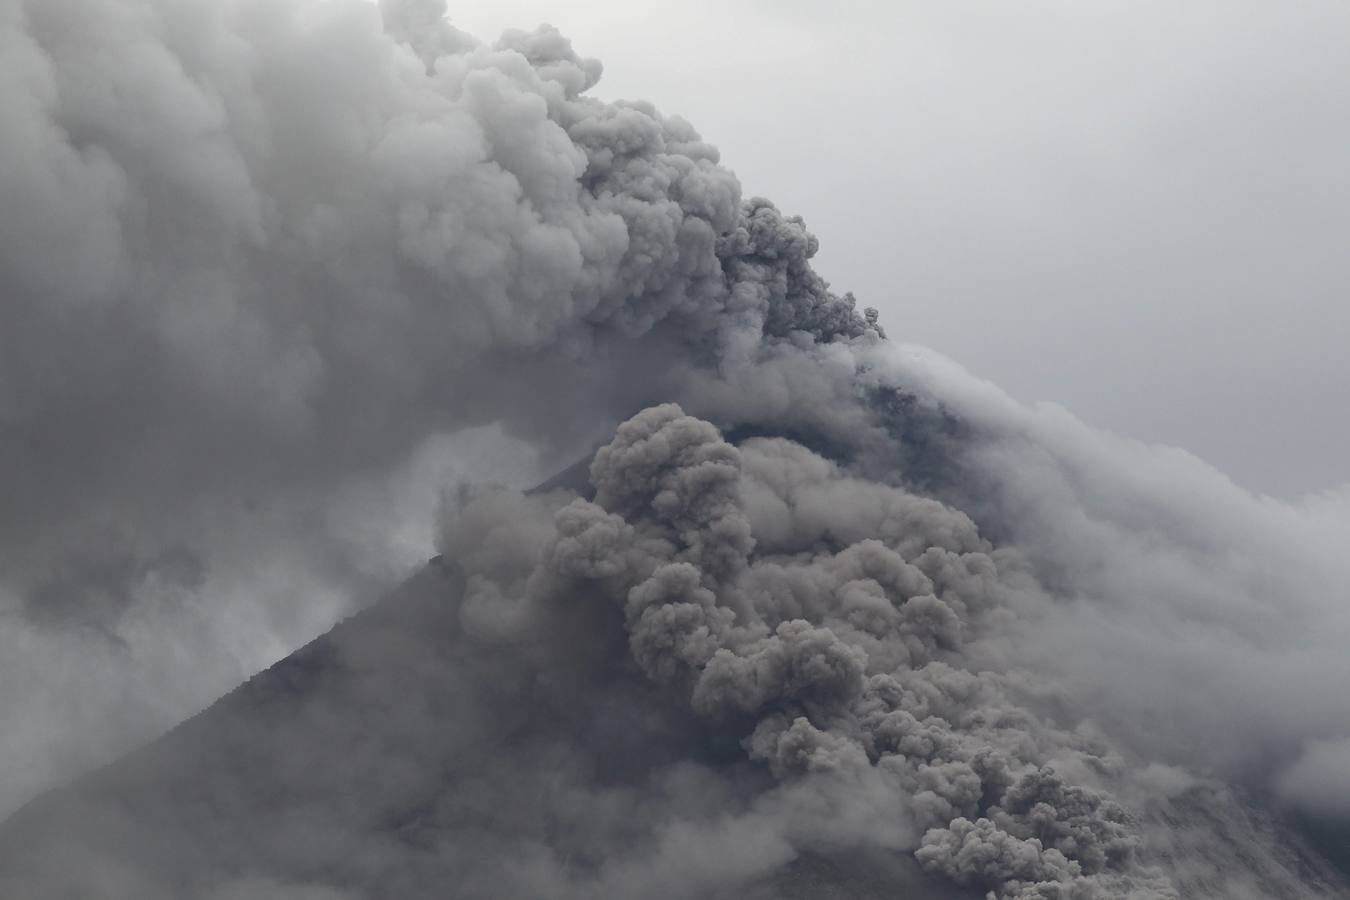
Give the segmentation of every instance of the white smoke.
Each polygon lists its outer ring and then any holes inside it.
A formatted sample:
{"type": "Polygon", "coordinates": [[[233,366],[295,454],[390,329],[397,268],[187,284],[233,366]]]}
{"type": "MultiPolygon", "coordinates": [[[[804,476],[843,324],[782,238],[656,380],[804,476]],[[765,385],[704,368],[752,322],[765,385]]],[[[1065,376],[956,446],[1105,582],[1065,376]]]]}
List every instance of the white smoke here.
{"type": "Polygon", "coordinates": [[[1046,624],[1038,653],[1044,665],[1059,668],[1103,718],[1120,717],[1142,747],[1193,764],[1244,774],[1291,765],[1307,743],[1344,738],[1350,703],[1340,692],[1321,689],[1350,677],[1350,594],[1350,560],[1338,550],[1350,539],[1350,498],[1343,489],[1293,502],[1253,495],[1185,451],[1143,445],[1090,429],[1053,405],[1025,408],[927,350],[907,347],[893,356],[893,378],[942,402],[957,415],[988,434],[968,454],[986,495],[976,502],[1007,528],[1067,601],[1046,624]]]}

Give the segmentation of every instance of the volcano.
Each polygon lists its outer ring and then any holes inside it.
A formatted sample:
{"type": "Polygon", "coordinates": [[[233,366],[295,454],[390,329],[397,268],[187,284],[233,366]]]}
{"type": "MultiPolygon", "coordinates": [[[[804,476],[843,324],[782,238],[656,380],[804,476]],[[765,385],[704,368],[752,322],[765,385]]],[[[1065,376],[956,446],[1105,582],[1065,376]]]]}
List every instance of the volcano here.
{"type": "MultiPolygon", "coordinates": [[[[619,524],[595,502],[626,508],[616,482],[644,498],[627,513],[636,522],[663,506],[662,491],[683,490],[679,510],[701,509],[702,527],[725,528],[728,511],[708,502],[728,474],[744,498],[767,463],[831,464],[800,445],[759,435],[732,446],[707,425],[666,406],[635,417],[591,463],[574,466],[526,494],[490,491],[465,502],[457,558],[441,555],[394,591],[268,669],[151,744],[23,807],[0,827],[0,870],[6,897],[92,897],[872,897],[979,898],[992,888],[1007,896],[1145,896],[1305,898],[1346,896],[1350,883],[1289,827],[1233,786],[1196,783],[1158,792],[1128,813],[1103,794],[1072,787],[1019,738],[1021,772],[1009,770],[1007,735],[1035,735],[1030,706],[992,709],[976,676],[951,667],[956,655],[914,647],[912,663],[929,681],[882,681],[848,669],[854,654],[822,627],[841,612],[823,609],[777,627],[778,647],[813,628],[814,649],[751,671],[751,680],[716,702],[699,699],[719,655],[690,656],[706,631],[677,625],[660,640],[641,631],[652,611],[677,620],[688,606],[672,596],[634,617],[630,590],[627,615],[596,570],[625,552],[593,531],[619,524]],[[484,546],[516,546],[539,510],[550,510],[555,531],[525,557],[571,576],[538,593],[526,616],[497,617],[506,598],[484,588],[486,571],[529,567],[513,559],[483,561],[484,546]],[[881,695],[918,689],[936,714],[944,689],[959,707],[918,721],[903,696],[882,708],[881,695]],[[970,816],[922,836],[914,819],[950,817],[965,802],[970,816]],[[877,777],[888,770],[894,780],[908,770],[928,788],[897,790],[877,777]],[[1015,828],[1023,814],[1036,823],[1022,840],[992,822],[1015,828]],[[1004,845],[981,846],[971,831],[999,834],[1004,845]],[[955,786],[963,771],[976,774],[974,794],[955,786]],[[575,523],[585,512],[601,515],[579,530],[575,523]],[[635,486],[638,473],[664,489],[635,486]]],[[[907,528],[893,536],[922,567],[935,539],[958,545],[971,536],[933,531],[943,507],[914,497],[907,528]]],[[[1092,745],[1060,737],[1099,770],[1096,783],[1127,782],[1131,776],[1092,745]]],[[[953,581],[934,593],[950,606],[977,593],[953,581]]],[[[880,578],[886,548],[867,543],[873,579],[880,578]]]]}
{"type": "Polygon", "coordinates": [[[0,682],[6,820],[0,827],[0,896],[32,900],[479,898],[909,897],[1011,900],[1146,900],[1344,897],[1350,748],[1347,671],[1350,492],[1290,503],[1250,494],[1187,453],[1117,439],[1052,406],[1025,406],[931,351],[899,342],[905,328],[832,288],[813,267],[819,244],[802,219],[750,195],[692,124],[646,103],[594,97],[603,68],[548,25],[483,43],[450,25],[444,0],[22,0],[0,6],[0,463],[0,682]],[[599,449],[533,490],[512,490],[580,454],[599,449]],[[407,583],[364,609],[365,585],[398,583],[407,583]],[[511,457],[534,460],[529,477],[505,478],[511,457]]]}
{"type": "MultiPolygon", "coordinates": [[[[579,803],[546,776],[552,771],[574,771],[604,796],[647,791],[654,773],[682,762],[728,769],[759,783],[769,776],[744,772],[736,745],[682,711],[654,687],[635,686],[630,672],[568,654],[552,657],[549,667],[502,682],[495,654],[466,642],[457,614],[464,578],[454,564],[439,557],[389,595],[258,675],[158,740],[111,765],[31,802],[0,826],[0,886],[6,896],[32,898],[276,897],[447,897],[553,896],[562,884],[529,879],[530,853],[484,869],[472,862],[489,842],[507,837],[562,858],[565,871],[606,865],[586,843],[597,817],[611,818],[606,827],[638,837],[650,827],[639,804],[624,811],[635,819],[626,823],[611,802],[579,803]],[[513,774],[483,760],[526,763],[530,774],[513,774]],[[545,748],[537,760],[521,758],[522,747],[545,748]]],[[[920,896],[977,897],[945,888],[903,855],[842,848],[830,855],[791,855],[777,871],[698,895],[765,897],[891,897],[898,888],[920,896]]],[[[672,882],[626,886],[622,896],[691,897],[682,877],[672,882]]]]}

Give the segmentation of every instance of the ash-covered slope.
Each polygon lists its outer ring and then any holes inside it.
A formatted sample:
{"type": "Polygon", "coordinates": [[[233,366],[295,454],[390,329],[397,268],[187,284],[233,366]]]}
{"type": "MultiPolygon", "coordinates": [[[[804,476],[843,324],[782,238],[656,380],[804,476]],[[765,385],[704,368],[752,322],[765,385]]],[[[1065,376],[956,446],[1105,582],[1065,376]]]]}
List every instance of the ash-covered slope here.
{"type": "MultiPolygon", "coordinates": [[[[605,854],[636,851],[674,806],[696,811],[707,781],[743,782],[746,798],[771,780],[748,763],[734,742],[613,661],[621,634],[576,634],[564,617],[554,621],[561,643],[527,671],[513,671],[496,650],[466,641],[458,620],[464,576],[439,558],[393,593],[257,676],[156,742],[73,784],[32,801],[0,827],[0,895],[29,898],[248,898],[573,896],[565,875],[623,866],[605,854]],[[549,855],[561,879],[545,879],[542,855],[549,855]]],[[[802,855],[754,844],[737,849],[748,873],[670,871],[639,885],[611,875],[612,896],[889,897],[909,886],[922,896],[965,897],[924,876],[909,857],[866,849],[802,855]]],[[[692,867],[704,836],[685,834],[692,867]]]]}
{"type": "Polygon", "coordinates": [[[634,416],[595,457],[583,498],[573,470],[531,495],[492,490],[464,497],[445,523],[445,554],[387,598],[276,665],[144,750],[28,805],[0,828],[2,893],[21,897],[733,897],[1118,898],[1345,897],[1347,883],[1282,825],[1234,789],[1137,762],[1021,673],[991,671],[981,643],[1014,631],[1029,582],[1015,555],[990,546],[962,513],[892,486],[862,482],[797,443],[761,436],[731,446],[714,427],[666,405],[634,416]]]}

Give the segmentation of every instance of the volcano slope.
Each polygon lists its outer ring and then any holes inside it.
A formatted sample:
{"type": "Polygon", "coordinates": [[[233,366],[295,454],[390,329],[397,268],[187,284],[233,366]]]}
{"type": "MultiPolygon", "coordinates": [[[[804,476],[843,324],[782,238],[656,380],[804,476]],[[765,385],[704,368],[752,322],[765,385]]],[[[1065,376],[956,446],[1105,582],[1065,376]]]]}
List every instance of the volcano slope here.
{"type": "Polygon", "coordinates": [[[461,493],[445,512],[441,556],[391,594],[269,669],[144,749],[26,806],[0,828],[0,889],[14,897],[757,897],[1100,898],[1347,897],[1347,881],[1239,790],[1133,760],[1087,720],[1074,717],[1024,672],[995,670],[985,646],[1016,631],[1025,596],[1038,591],[1014,552],[992,547],[964,514],[898,487],[863,482],[796,442],[759,435],[731,445],[714,426],[667,404],[635,415],[594,458],[586,486],[572,473],[531,494],[494,489],[461,493]]]}

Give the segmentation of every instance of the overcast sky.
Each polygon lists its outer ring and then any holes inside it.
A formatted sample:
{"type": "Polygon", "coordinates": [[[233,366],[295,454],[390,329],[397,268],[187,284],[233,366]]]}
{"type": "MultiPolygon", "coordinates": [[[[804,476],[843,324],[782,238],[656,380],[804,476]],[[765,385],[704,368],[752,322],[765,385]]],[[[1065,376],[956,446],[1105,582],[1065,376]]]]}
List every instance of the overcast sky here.
{"type": "Polygon", "coordinates": [[[485,39],[507,27],[552,22],[607,66],[598,96],[643,98],[693,121],[747,187],[802,215],[822,241],[818,267],[836,286],[881,309],[890,335],[939,349],[1023,399],[1058,401],[1089,422],[1135,438],[1186,447],[1254,490],[1289,496],[1350,482],[1349,358],[1350,178],[1346,152],[1350,139],[1350,5],[1343,2],[1076,0],[897,2],[766,0],[687,0],[676,7],[614,0],[451,0],[452,20],[485,39]]]}

